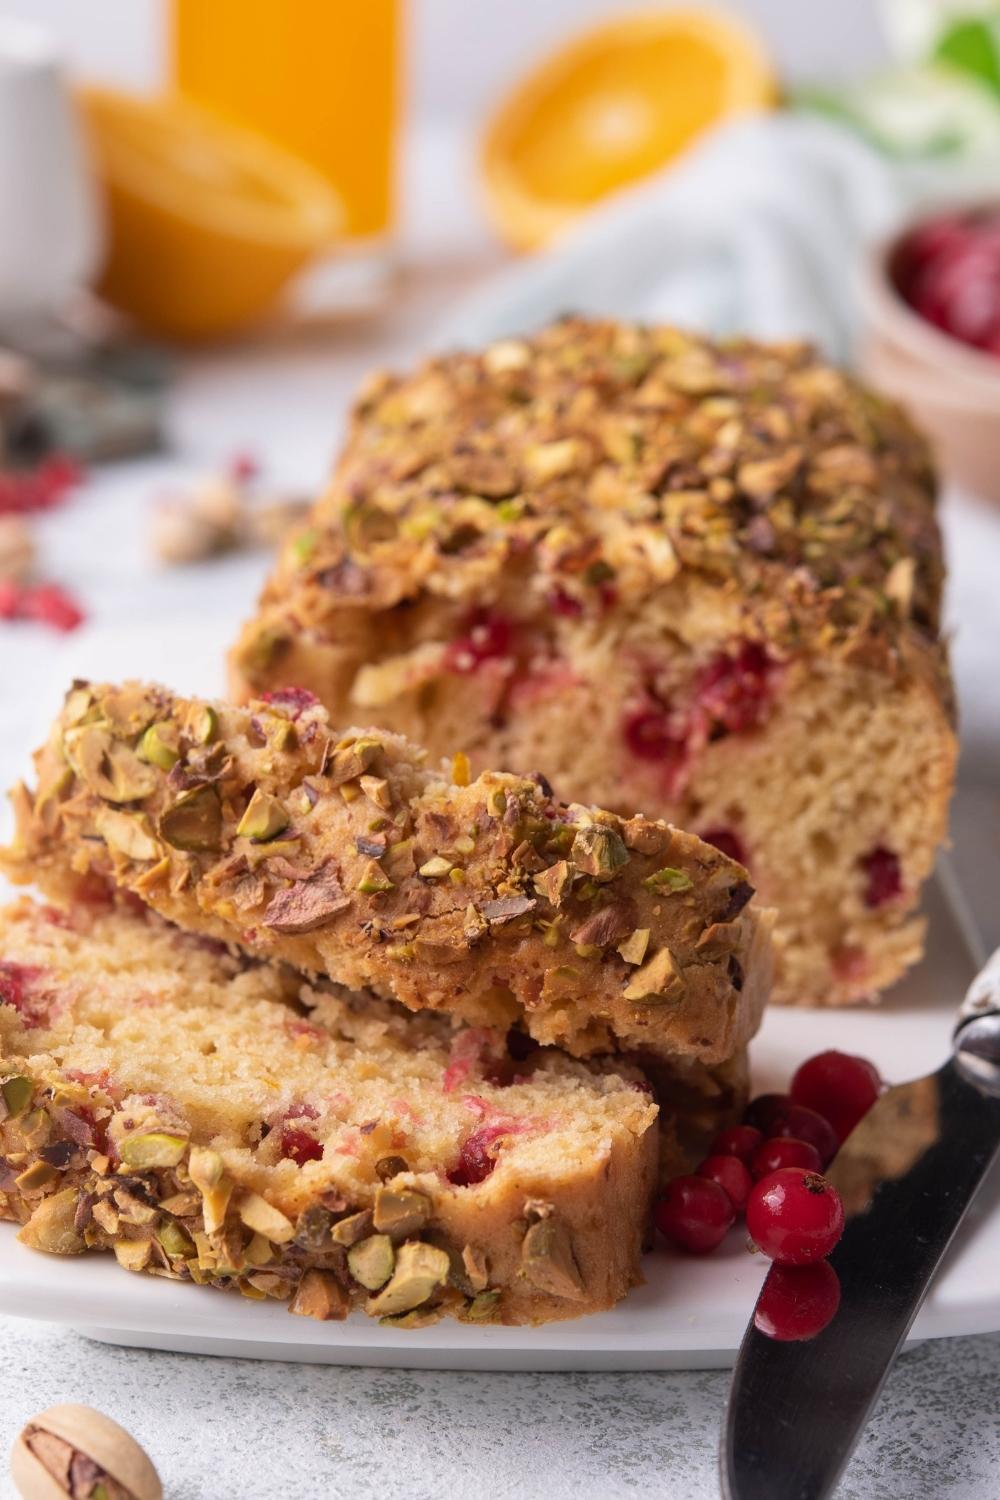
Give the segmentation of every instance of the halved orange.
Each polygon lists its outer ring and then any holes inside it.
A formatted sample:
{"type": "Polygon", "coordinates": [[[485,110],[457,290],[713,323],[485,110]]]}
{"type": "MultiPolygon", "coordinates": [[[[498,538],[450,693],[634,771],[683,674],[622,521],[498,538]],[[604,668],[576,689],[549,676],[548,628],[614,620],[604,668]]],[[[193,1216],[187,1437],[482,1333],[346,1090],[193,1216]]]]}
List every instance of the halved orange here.
{"type": "Polygon", "coordinates": [[[154,333],[181,340],[199,340],[231,332],[262,316],[294,273],[335,239],[341,219],[338,199],[323,177],[296,157],[257,136],[176,98],[147,99],[94,87],[81,93],[80,102],[94,165],[105,198],[108,240],[105,262],[97,289],[108,301],[154,333]]]}
{"type": "Polygon", "coordinates": [[[585,209],[616,190],[663,167],[710,125],[731,114],[769,107],[777,97],[773,72],[757,37],[738,19],[721,10],[665,9],[624,16],[585,33],[545,60],[506,100],[486,130],[481,157],[488,209],[501,235],[516,248],[531,249],[548,242],[585,209]]]}

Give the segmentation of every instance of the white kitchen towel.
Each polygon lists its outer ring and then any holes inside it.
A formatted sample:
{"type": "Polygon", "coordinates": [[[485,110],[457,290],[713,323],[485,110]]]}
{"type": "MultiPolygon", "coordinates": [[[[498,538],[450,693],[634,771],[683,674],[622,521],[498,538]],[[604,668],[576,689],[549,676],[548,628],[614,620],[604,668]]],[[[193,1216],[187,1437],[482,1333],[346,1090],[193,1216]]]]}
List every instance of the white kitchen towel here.
{"type": "Polygon", "coordinates": [[[861,245],[890,233],[914,193],[914,182],[857,137],[819,118],[784,113],[745,118],[716,129],[666,171],[616,196],[591,213],[553,247],[500,273],[458,308],[439,332],[438,347],[475,344],[533,328],[568,311],[666,322],[724,334],[740,331],[763,338],[809,337],[836,360],[849,357],[854,325],[853,281],[861,245]]]}

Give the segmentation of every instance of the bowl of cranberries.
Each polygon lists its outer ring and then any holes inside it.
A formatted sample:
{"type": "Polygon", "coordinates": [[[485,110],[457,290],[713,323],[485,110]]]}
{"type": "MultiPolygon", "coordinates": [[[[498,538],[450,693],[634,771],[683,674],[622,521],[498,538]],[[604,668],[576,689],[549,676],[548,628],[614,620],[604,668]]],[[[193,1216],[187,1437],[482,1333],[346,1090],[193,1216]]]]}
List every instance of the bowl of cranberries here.
{"type": "Polygon", "coordinates": [[[902,402],[932,438],[944,473],[967,491],[1000,502],[1000,198],[995,202],[927,210],[872,253],[862,280],[863,337],[859,353],[863,374],[876,386],[902,402]]]}

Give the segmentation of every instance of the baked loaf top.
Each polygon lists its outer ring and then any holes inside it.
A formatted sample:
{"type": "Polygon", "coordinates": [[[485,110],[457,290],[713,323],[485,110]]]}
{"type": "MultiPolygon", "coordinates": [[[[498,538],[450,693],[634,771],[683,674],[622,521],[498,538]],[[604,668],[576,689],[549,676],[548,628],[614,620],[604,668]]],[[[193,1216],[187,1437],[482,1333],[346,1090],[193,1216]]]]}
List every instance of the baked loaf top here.
{"type": "Polygon", "coordinates": [[[235,958],[222,947],[170,928],[154,915],[78,906],[61,913],[25,900],[0,915],[0,1216],[17,1218],[29,1246],[61,1254],[110,1247],[125,1267],[292,1301],[292,1311],[342,1318],[351,1306],[420,1324],[448,1312],[472,1320],[541,1321],[610,1306],[636,1280],[656,1156],[656,1106],[636,1069],[584,1064],[526,1042],[512,1057],[504,1032],[454,1029],[446,1017],[407,1014],[391,1003],[305,985],[286,970],[235,958]]]}
{"type": "Polygon", "coordinates": [[[691,575],[732,589],[752,603],[756,632],[783,651],[851,649],[859,640],[872,663],[894,671],[900,634],[914,628],[924,639],[937,637],[943,563],[933,510],[934,478],[925,443],[897,406],[875,395],[798,343],[767,345],[740,338],[718,343],[679,330],[569,318],[533,336],[428,361],[407,378],[376,374],[358,396],[346,449],[305,530],[290,540],[262,597],[261,614],[245,630],[233,661],[246,682],[258,681],[299,630],[327,632],[347,616],[382,611],[422,595],[457,605],[488,602],[511,573],[522,582],[526,609],[598,615],[617,605],[636,606],[650,593],[691,575]]]}
{"type": "Polygon", "coordinates": [[[537,1041],[563,1045],[574,1054],[629,1048],[720,1063],[742,1047],[757,1028],[770,981],[770,914],[747,908],[753,892],[743,867],[704,842],[662,823],[558,803],[544,780],[487,772],[468,785],[468,762],[458,754],[450,778],[425,768],[423,753],[396,734],[335,730],[311,695],[292,690],[244,708],[179,698],[158,687],[77,685],[70,691],[47,744],[37,755],[37,790],[15,789],[16,841],[0,860],[13,879],[72,900],[98,880],[134,894],[178,924],[419,1008],[439,1009],[480,1025],[524,1027],[537,1041]]]}

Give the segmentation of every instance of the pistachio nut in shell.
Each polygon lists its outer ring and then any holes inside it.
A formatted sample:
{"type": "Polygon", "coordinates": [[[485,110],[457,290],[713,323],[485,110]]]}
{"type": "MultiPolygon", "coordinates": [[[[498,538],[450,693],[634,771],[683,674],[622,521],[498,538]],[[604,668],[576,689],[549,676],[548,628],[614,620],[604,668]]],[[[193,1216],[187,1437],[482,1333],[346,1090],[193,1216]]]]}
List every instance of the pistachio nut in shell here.
{"type": "Polygon", "coordinates": [[[76,1500],[99,1493],[102,1481],[107,1500],[162,1500],[163,1488],[150,1458],[130,1434],[103,1413],[79,1404],[56,1405],[30,1419],[19,1435],[11,1453],[11,1474],[22,1500],[76,1500]]]}

